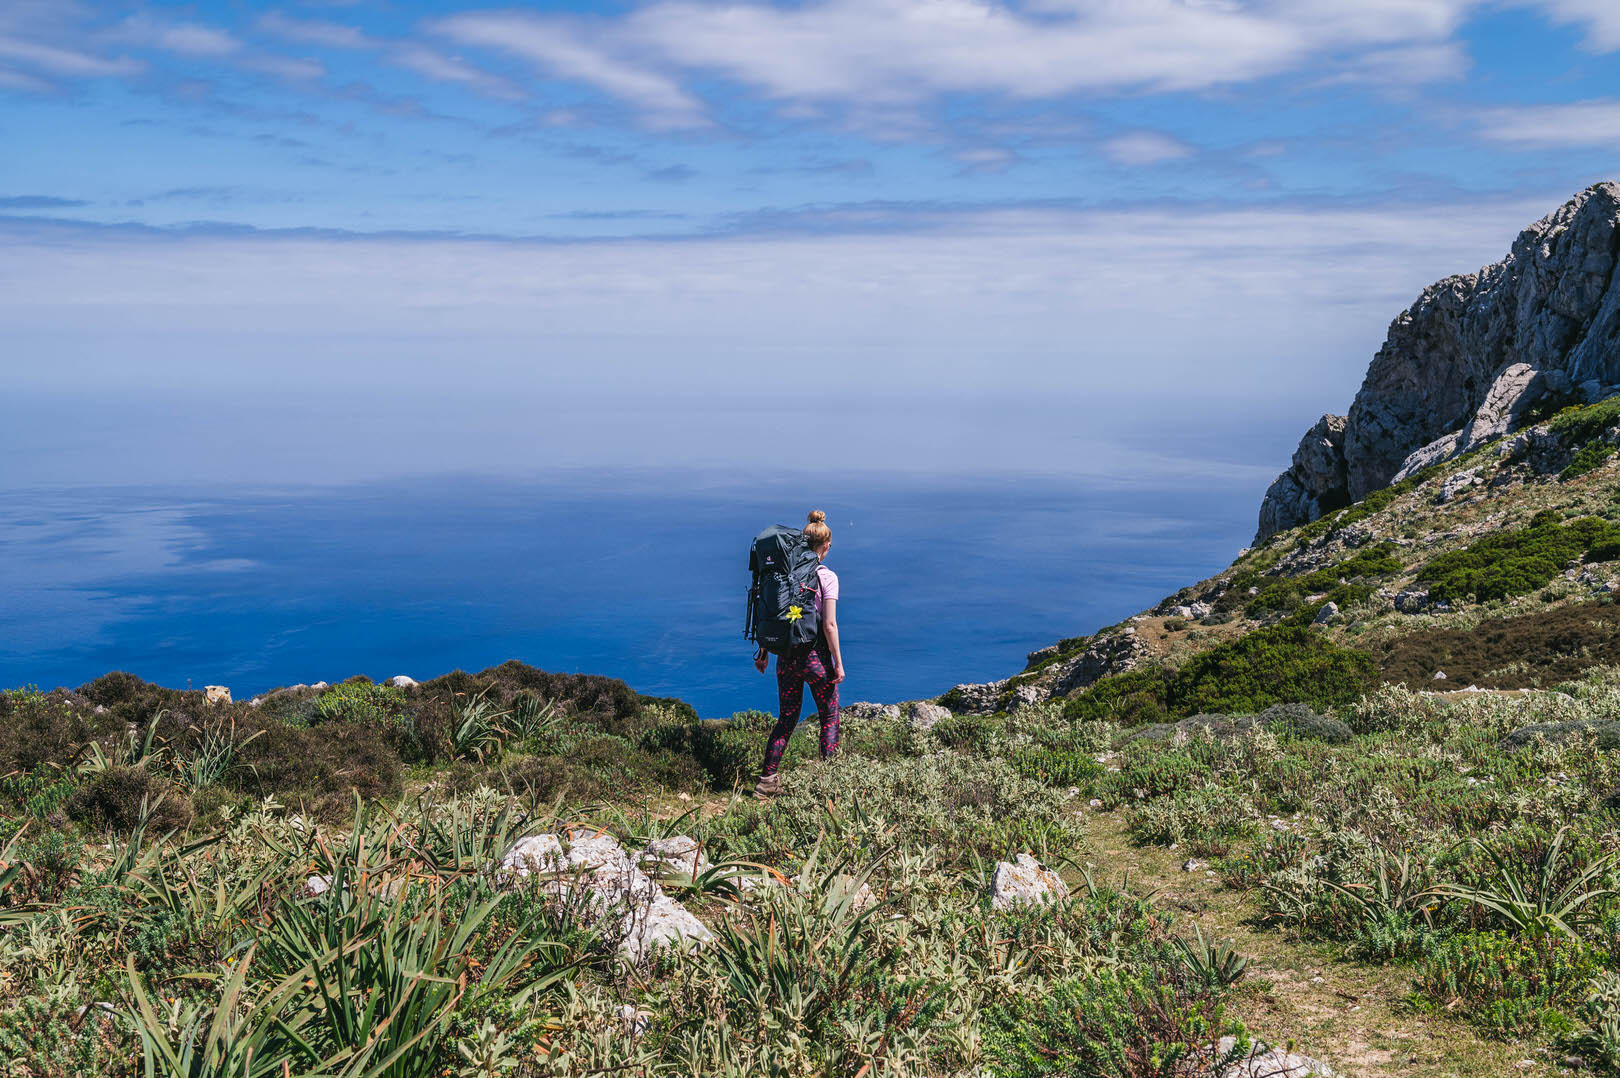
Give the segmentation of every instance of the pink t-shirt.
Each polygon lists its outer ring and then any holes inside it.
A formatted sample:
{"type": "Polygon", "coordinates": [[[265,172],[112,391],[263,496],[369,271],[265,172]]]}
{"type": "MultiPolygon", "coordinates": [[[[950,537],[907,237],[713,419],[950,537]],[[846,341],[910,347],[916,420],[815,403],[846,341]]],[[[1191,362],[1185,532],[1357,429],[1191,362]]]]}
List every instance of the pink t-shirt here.
{"type": "Polygon", "coordinates": [[[815,598],[815,608],[819,618],[825,600],[837,600],[839,596],[839,581],[835,573],[824,565],[818,565],[817,570],[819,585],[815,598]]]}

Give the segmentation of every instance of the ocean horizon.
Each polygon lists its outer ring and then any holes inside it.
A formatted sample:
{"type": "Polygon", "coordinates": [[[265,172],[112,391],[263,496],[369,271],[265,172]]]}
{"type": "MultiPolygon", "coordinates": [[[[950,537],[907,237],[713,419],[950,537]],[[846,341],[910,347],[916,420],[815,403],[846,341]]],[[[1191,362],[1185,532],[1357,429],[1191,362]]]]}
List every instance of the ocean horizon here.
{"type": "Polygon", "coordinates": [[[888,702],[934,696],[954,685],[1016,674],[1028,651],[1114,622],[1227,565],[1253,532],[1252,477],[1133,483],[1047,477],[876,475],[741,477],[737,472],[566,471],[532,478],[461,476],[247,489],[195,486],[42,489],[0,496],[1,685],[75,686],[116,668],[171,687],[225,684],[241,699],[280,685],[403,674],[422,680],[459,668],[473,671],[513,658],[550,670],[619,676],[643,694],[682,697],[707,717],[775,707],[774,680],[754,672],[742,634],[749,540],[768,523],[802,523],[809,508],[825,509],[835,538],[828,564],[841,575],[840,618],[848,676],[842,699],[888,702]]]}

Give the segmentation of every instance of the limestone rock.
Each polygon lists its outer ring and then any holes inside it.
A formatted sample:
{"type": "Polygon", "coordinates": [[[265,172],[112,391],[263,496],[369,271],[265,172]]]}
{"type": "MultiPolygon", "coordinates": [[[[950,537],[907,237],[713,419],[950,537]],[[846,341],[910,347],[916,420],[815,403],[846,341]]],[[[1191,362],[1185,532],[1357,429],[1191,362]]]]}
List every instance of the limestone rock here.
{"type": "Polygon", "coordinates": [[[214,685],[207,685],[204,690],[207,703],[211,704],[228,703],[232,702],[230,689],[226,686],[214,685]]]}
{"type": "Polygon", "coordinates": [[[1147,648],[1136,636],[1132,629],[1118,634],[1098,635],[1079,656],[1054,665],[1050,689],[1050,699],[1063,698],[1076,689],[1089,686],[1104,676],[1126,672],[1141,663],[1147,655],[1147,648]]]}
{"type": "Polygon", "coordinates": [[[1313,624],[1320,625],[1325,625],[1340,616],[1340,610],[1336,603],[1329,602],[1324,604],[1313,621],[1313,624]]]}
{"type": "Polygon", "coordinates": [[[1479,475],[1479,468],[1462,471],[1447,477],[1441,484],[1441,488],[1436,498],[1436,502],[1441,504],[1449,502],[1479,486],[1483,486],[1484,481],[1479,475]]]}
{"type": "Polygon", "coordinates": [[[1059,650],[1059,645],[1053,644],[1046,647],[1031,652],[1027,654],[1026,658],[1028,665],[1033,665],[1056,655],[1059,650]]]}
{"type": "MultiPolygon", "coordinates": [[[[1222,1072],[1221,1078],[1336,1078],[1336,1072],[1326,1064],[1311,1057],[1289,1052],[1282,1048],[1274,1048],[1261,1052],[1258,1047],[1249,1057],[1231,1065],[1222,1072]]],[[[1233,1049],[1236,1043],[1234,1037],[1223,1037],[1217,1044],[1217,1054],[1223,1057],[1233,1049]]]]}
{"type": "Polygon", "coordinates": [[[1519,234],[1505,259],[1474,272],[1450,277],[1429,286],[1392,322],[1384,344],[1373,359],[1343,426],[1342,447],[1334,460],[1332,440],[1306,435],[1292,467],[1273,485],[1260,509],[1259,539],[1309,520],[1317,484],[1342,466],[1349,500],[1358,500],[1420,466],[1414,454],[1431,464],[1517,428],[1529,406],[1546,395],[1597,382],[1596,391],[1620,381],[1620,288],[1620,183],[1597,183],[1519,234]]]}
{"type": "Polygon", "coordinates": [[[963,684],[955,686],[950,692],[950,697],[957,710],[965,714],[989,714],[997,710],[998,701],[1008,678],[999,681],[977,684],[963,684]]]}
{"type": "Polygon", "coordinates": [[[622,936],[619,949],[633,962],[639,962],[658,946],[684,946],[712,939],[710,931],[637,866],[616,839],[604,833],[574,831],[566,847],[557,836],[547,834],[528,836],[514,843],[498,862],[497,877],[509,880],[537,873],[556,877],[545,885],[562,891],[583,885],[600,914],[615,917],[622,936]]]}
{"type": "Polygon", "coordinates": [[[711,861],[703,852],[698,842],[687,836],[673,836],[653,840],[637,854],[637,863],[644,870],[656,874],[661,869],[676,872],[688,876],[696,876],[712,867],[711,861]]]}
{"type": "Polygon", "coordinates": [[[1397,611],[1406,614],[1419,614],[1429,605],[1430,599],[1429,591],[1422,589],[1411,589],[1395,594],[1393,602],[1397,611]]]}
{"type": "Polygon", "coordinates": [[[840,718],[861,720],[874,719],[899,719],[901,715],[899,706],[892,704],[882,704],[864,701],[859,701],[840,707],[840,718]]]}
{"type": "Polygon", "coordinates": [[[1329,510],[1348,503],[1348,491],[1344,451],[1344,439],[1347,417],[1324,415],[1303,437],[1295,451],[1290,466],[1268,489],[1261,506],[1257,541],[1277,532],[1313,521],[1329,510]]]}
{"type": "Polygon", "coordinates": [[[917,729],[924,730],[930,729],[939,721],[953,717],[951,711],[939,705],[924,701],[911,704],[908,710],[908,717],[912,726],[917,729]]]}
{"type": "Polygon", "coordinates": [[[403,689],[409,689],[418,686],[419,682],[405,675],[396,675],[386,680],[385,684],[391,686],[403,689]]]}
{"type": "Polygon", "coordinates": [[[1019,853],[1012,862],[998,862],[991,882],[992,908],[1006,909],[1021,905],[1060,900],[1068,896],[1068,889],[1060,878],[1027,853],[1019,853]]]}

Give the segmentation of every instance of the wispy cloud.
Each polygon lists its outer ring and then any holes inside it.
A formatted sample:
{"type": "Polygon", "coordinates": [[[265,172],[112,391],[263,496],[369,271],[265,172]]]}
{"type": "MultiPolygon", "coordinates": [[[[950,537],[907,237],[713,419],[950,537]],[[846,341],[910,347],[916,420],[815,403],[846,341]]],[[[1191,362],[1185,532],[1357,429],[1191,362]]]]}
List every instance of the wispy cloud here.
{"type": "Polygon", "coordinates": [[[582,81],[672,124],[694,122],[704,113],[688,83],[703,75],[719,75],[781,101],[836,102],[854,109],[895,108],[954,93],[986,93],[1027,100],[1077,94],[1206,90],[1302,69],[1413,81],[1455,74],[1460,57],[1451,38],[1472,0],[1388,0],[1355,6],[1326,0],[1269,0],[1243,5],[1160,0],[1049,0],[1021,10],[999,0],[819,0],[789,7],[660,0],[613,19],[583,20],[510,11],[467,12],[432,24],[435,30],[463,44],[522,55],[554,77],[582,81]]]}
{"type": "Polygon", "coordinates": [[[1161,132],[1143,130],[1126,133],[1108,140],[1102,144],[1103,151],[1115,163],[1128,166],[1148,166],[1191,157],[1195,152],[1191,146],[1161,132]]]}
{"type": "Polygon", "coordinates": [[[1620,146],[1620,99],[1599,99],[1564,104],[1506,107],[1487,110],[1480,115],[1480,133],[1487,139],[1526,148],[1620,146]]]}
{"type": "Polygon", "coordinates": [[[649,69],[635,58],[615,55],[611,47],[598,43],[577,24],[514,13],[494,12],[456,15],[435,23],[435,31],[461,44],[498,50],[521,57],[555,76],[587,83],[640,109],[654,127],[687,127],[707,124],[705,110],[696,97],[683,90],[677,80],[649,69]]]}
{"type": "Polygon", "coordinates": [[[241,42],[227,31],[195,23],[164,21],[146,13],[127,18],[114,35],[123,40],[184,55],[207,57],[224,57],[240,51],[243,47],[241,42]]]}

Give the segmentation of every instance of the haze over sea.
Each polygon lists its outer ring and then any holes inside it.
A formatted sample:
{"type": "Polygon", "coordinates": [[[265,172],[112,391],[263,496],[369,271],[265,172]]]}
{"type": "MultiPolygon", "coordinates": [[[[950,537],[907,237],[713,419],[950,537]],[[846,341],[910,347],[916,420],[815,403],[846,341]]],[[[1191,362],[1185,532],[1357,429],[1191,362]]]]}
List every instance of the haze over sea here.
{"type": "MultiPolygon", "coordinates": [[[[404,673],[419,679],[518,658],[547,669],[621,676],[645,694],[681,696],[708,716],[774,706],[773,682],[754,673],[741,634],[748,540],[765,523],[799,521],[813,505],[826,508],[836,536],[830,563],[843,580],[841,611],[849,678],[843,698],[889,701],[935,695],[956,682],[1002,677],[1019,669],[1028,650],[1105,625],[1226,564],[1250,534],[1260,471],[1229,459],[1260,439],[1226,431],[1168,474],[1122,481],[1092,474],[1082,458],[1070,476],[962,471],[793,470],[762,462],[735,468],[555,469],[527,476],[464,474],[329,484],[225,485],[200,479],[162,486],[38,487],[0,497],[0,684],[75,685],[116,667],[172,686],[227,684],[239,698],[283,684],[404,673]]],[[[1114,454],[1088,453],[1098,464],[1150,449],[1115,431],[1114,454]]]]}

